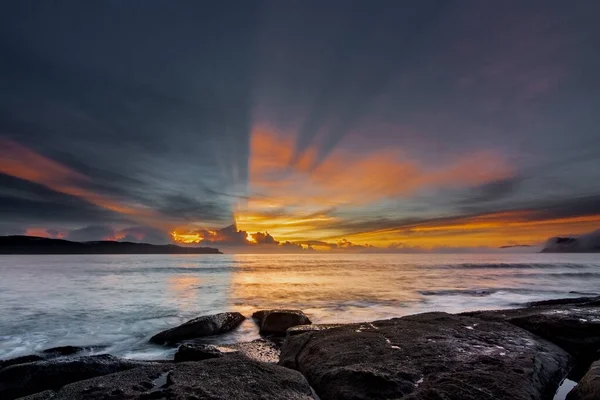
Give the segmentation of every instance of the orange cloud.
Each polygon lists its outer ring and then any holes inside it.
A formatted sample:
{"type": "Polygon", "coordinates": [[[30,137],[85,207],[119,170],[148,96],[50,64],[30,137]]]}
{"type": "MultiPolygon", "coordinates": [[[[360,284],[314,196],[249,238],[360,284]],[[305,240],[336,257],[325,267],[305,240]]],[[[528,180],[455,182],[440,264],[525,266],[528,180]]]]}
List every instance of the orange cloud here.
{"type": "Polygon", "coordinates": [[[153,214],[151,210],[138,206],[134,207],[122,204],[114,200],[95,193],[82,187],[91,183],[89,178],[55,161],[41,155],[15,142],[0,138],[0,173],[39,184],[61,193],[77,197],[97,206],[119,213],[132,216],[147,217],[153,214]]]}
{"type": "Polygon", "coordinates": [[[365,204],[386,198],[409,195],[426,188],[461,186],[473,186],[513,176],[512,168],[497,154],[486,151],[469,154],[449,164],[435,167],[426,167],[413,160],[404,157],[401,151],[388,149],[368,154],[357,154],[346,151],[338,150],[313,169],[317,148],[309,148],[294,164],[290,164],[294,153],[294,144],[291,138],[278,136],[272,132],[262,129],[257,129],[252,133],[250,167],[250,187],[276,204],[283,205],[291,205],[299,202],[320,204],[365,204]]]}
{"type": "Polygon", "coordinates": [[[491,213],[476,216],[444,219],[405,225],[389,229],[367,231],[347,236],[353,241],[359,243],[371,243],[384,248],[398,242],[406,246],[429,248],[440,247],[469,247],[482,246],[497,247],[516,243],[532,245],[540,244],[550,237],[568,234],[581,234],[597,229],[600,224],[600,215],[594,215],[562,218],[558,217],[536,218],[535,212],[526,210],[491,213]]]}
{"type": "Polygon", "coordinates": [[[42,228],[38,228],[32,227],[34,228],[29,228],[25,231],[24,235],[28,236],[32,236],[49,238],[53,238],[62,239],[66,236],[64,232],[55,231],[48,229],[42,228]]]}
{"type": "Polygon", "coordinates": [[[292,137],[279,135],[266,129],[254,129],[251,140],[250,175],[249,188],[256,195],[239,206],[235,214],[237,224],[243,229],[251,232],[267,230],[280,240],[296,241],[331,237],[342,233],[335,228],[337,219],[321,211],[325,209],[341,206],[366,206],[388,199],[412,195],[422,190],[444,187],[462,187],[475,186],[513,176],[513,170],[499,155],[486,151],[469,154],[442,166],[426,166],[402,155],[402,151],[395,149],[387,149],[366,154],[355,153],[338,149],[319,164],[315,164],[317,148],[310,148],[295,160],[294,141],[292,137]],[[284,209],[284,213],[277,212],[284,209]]]}

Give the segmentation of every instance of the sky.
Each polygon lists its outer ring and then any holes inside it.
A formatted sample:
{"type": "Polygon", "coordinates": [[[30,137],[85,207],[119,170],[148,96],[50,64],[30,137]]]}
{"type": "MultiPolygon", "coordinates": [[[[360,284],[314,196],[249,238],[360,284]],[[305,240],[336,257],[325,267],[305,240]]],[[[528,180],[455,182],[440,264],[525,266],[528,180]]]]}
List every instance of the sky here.
{"type": "Polygon", "coordinates": [[[21,234],[77,240],[120,240],[201,245],[245,251],[444,251],[541,244],[551,236],[581,234],[600,228],[600,46],[599,1],[514,0],[489,2],[475,0],[275,1],[53,1],[15,0],[2,2],[0,19],[0,235],[21,234]]]}

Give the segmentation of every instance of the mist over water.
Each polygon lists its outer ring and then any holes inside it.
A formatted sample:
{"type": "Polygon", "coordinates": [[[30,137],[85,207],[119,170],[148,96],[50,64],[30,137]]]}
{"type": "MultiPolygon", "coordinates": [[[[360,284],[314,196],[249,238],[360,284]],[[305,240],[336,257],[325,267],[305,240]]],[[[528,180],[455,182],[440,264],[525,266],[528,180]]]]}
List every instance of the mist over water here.
{"type": "MultiPolygon", "coordinates": [[[[0,256],[0,359],[16,357],[60,345],[96,346],[90,353],[106,353],[138,359],[158,359],[172,356],[176,349],[146,344],[151,335],[197,316],[226,311],[239,311],[248,317],[259,308],[298,308],[304,310],[315,323],[360,322],[429,311],[457,312],[470,310],[514,307],[528,301],[593,294],[600,290],[600,258],[593,254],[387,255],[328,254],[304,255],[89,255],[51,256],[0,256]]],[[[206,340],[224,343],[251,340],[259,337],[254,322],[248,318],[236,332],[206,340]]]]}

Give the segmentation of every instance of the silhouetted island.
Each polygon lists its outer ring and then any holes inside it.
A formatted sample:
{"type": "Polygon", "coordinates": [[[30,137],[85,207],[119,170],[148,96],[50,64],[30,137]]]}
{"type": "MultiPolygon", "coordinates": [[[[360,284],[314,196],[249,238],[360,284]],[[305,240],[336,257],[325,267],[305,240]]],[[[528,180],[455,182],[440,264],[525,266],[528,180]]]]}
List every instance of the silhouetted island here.
{"type": "Polygon", "coordinates": [[[206,247],[183,247],[171,244],[165,245],[154,245],[146,243],[140,243],[109,241],[76,242],[67,240],[28,236],[0,236],[0,254],[222,254],[218,249],[206,247]]]}

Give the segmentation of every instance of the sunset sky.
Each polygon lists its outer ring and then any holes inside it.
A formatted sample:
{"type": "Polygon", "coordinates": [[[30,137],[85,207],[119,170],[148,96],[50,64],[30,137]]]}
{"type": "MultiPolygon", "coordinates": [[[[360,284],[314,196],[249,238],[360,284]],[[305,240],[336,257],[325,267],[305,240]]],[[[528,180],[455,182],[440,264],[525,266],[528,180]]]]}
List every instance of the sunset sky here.
{"type": "Polygon", "coordinates": [[[579,234],[600,228],[600,25],[600,1],[510,1],[293,1],[23,1],[4,2],[0,18],[0,235],[22,234],[80,240],[107,239],[167,243],[174,241],[244,251],[443,251],[541,244],[550,236],[579,234]]]}

